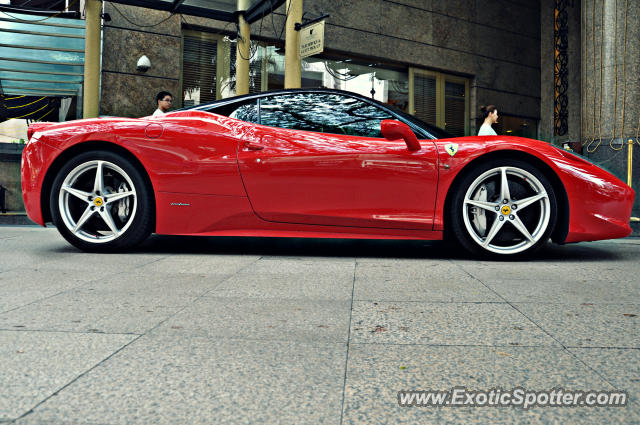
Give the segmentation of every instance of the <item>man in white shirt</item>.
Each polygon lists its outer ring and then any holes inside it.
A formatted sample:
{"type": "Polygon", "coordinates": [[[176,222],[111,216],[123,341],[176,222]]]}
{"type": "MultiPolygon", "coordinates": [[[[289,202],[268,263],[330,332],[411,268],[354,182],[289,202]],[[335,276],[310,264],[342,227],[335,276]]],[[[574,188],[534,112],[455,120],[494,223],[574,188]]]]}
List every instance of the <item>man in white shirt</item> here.
{"type": "Polygon", "coordinates": [[[481,106],[480,110],[483,117],[484,117],[484,121],[480,128],[478,132],[478,136],[497,135],[497,133],[492,129],[492,124],[497,123],[498,119],[498,111],[495,105],[489,105],[487,106],[481,106]]]}
{"type": "Polygon", "coordinates": [[[156,99],[157,103],[157,107],[156,111],[151,115],[154,117],[163,115],[171,108],[172,104],[172,94],[166,91],[162,91],[157,94],[156,99]]]}

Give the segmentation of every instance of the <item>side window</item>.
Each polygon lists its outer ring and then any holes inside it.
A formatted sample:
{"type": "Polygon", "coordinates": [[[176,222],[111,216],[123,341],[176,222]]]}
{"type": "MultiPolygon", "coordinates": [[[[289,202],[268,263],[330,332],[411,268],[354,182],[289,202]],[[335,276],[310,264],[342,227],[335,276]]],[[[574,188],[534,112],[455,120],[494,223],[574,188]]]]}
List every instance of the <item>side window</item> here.
{"type": "Polygon", "coordinates": [[[243,103],[234,103],[215,107],[208,110],[209,112],[249,122],[258,123],[258,111],[256,99],[252,99],[251,101],[243,103]]]}
{"type": "Polygon", "coordinates": [[[314,116],[312,109],[312,100],[305,94],[288,94],[284,95],[265,97],[260,100],[260,124],[274,127],[318,132],[322,130],[322,125],[314,116]]]}
{"type": "Polygon", "coordinates": [[[258,109],[256,103],[246,104],[241,106],[233,111],[228,117],[238,119],[240,120],[254,123],[258,123],[258,109]]]}
{"type": "Polygon", "coordinates": [[[387,119],[396,119],[387,112],[373,105],[367,104],[363,102],[357,101],[358,105],[354,105],[355,107],[344,112],[353,116],[345,120],[345,123],[341,126],[345,131],[346,134],[368,137],[382,138],[380,127],[381,121],[387,119]]]}
{"type": "Polygon", "coordinates": [[[276,127],[318,132],[382,138],[380,130],[380,122],[384,119],[393,119],[390,114],[375,106],[351,97],[328,93],[296,93],[262,98],[260,104],[260,114],[261,124],[276,127]]]}

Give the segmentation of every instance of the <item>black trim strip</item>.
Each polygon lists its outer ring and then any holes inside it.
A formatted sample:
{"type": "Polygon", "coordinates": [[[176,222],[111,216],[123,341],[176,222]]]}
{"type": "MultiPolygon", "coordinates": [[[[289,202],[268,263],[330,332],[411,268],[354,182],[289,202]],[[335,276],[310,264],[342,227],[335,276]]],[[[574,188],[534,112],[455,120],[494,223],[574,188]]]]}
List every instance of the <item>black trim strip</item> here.
{"type": "Polygon", "coordinates": [[[55,51],[66,52],[83,53],[84,55],[85,50],[73,49],[66,49],[54,47],[34,46],[17,45],[5,44],[0,44],[0,47],[15,48],[27,49],[36,50],[44,50],[55,51]]]}
{"type": "Polygon", "coordinates": [[[11,13],[27,14],[31,15],[46,16],[63,18],[70,19],[80,19],[80,12],[76,11],[68,11],[64,10],[60,11],[52,10],[48,10],[36,8],[31,8],[22,6],[0,5],[0,11],[11,13]]]}
{"type": "Polygon", "coordinates": [[[24,30],[10,29],[0,28],[0,32],[4,32],[21,34],[34,35],[47,36],[56,37],[71,38],[75,38],[85,40],[85,35],[65,34],[53,33],[39,32],[24,30]]]}
{"type": "Polygon", "coordinates": [[[218,20],[228,22],[235,22],[235,13],[186,5],[179,5],[174,11],[174,3],[159,2],[155,0],[109,0],[110,3],[115,3],[152,9],[165,11],[174,14],[185,14],[218,20]]]}
{"type": "Polygon", "coordinates": [[[155,78],[169,80],[175,81],[179,81],[179,78],[164,77],[160,76],[149,75],[130,73],[126,72],[116,71],[107,70],[103,69],[102,72],[109,73],[125,75],[128,75],[140,77],[155,78]]]}
{"type": "MultiPolygon", "coordinates": [[[[83,25],[75,25],[55,23],[51,23],[48,21],[37,20],[33,20],[33,22],[25,22],[26,24],[33,25],[47,26],[58,27],[78,29],[82,29],[84,30],[87,28],[83,25]]],[[[22,19],[18,20],[11,18],[4,17],[0,15],[0,21],[9,22],[13,22],[13,23],[17,22],[26,21],[22,19]]],[[[83,19],[77,21],[84,23],[83,19]]],[[[8,16],[10,15],[5,15],[8,16]]]]}
{"type": "Polygon", "coordinates": [[[250,24],[261,19],[274,11],[283,4],[285,3],[285,0],[263,0],[253,4],[244,14],[245,20],[250,24]]]}
{"type": "Polygon", "coordinates": [[[34,73],[32,74],[54,75],[60,75],[77,76],[81,76],[85,75],[83,73],[63,72],[42,71],[34,70],[22,70],[16,71],[16,69],[2,68],[0,66],[0,71],[9,72],[34,73]]]}

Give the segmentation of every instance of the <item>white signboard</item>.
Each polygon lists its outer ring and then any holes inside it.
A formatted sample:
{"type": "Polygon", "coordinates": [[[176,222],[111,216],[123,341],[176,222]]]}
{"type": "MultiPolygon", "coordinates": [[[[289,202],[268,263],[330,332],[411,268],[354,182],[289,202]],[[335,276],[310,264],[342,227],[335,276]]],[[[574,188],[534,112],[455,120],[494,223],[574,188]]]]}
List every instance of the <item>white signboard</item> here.
{"type": "Polygon", "coordinates": [[[305,27],[300,30],[299,35],[299,49],[300,57],[304,58],[321,53],[323,52],[324,42],[324,28],[325,22],[321,21],[305,27]]]}

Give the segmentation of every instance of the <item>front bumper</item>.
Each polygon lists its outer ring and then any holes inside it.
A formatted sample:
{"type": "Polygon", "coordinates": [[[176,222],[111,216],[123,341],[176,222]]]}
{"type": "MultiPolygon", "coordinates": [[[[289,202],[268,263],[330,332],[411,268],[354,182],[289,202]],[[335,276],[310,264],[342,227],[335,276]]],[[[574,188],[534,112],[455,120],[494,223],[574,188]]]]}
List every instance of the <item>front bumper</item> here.
{"type": "Polygon", "coordinates": [[[561,176],[568,196],[570,212],[569,229],[565,243],[619,238],[628,236],[632,231],[630,224],[630,219],[635,196],[635,191],[610,173],[592,164],[573,164],[561,165],[564,176],[561,176]]]}
{"type": "Polygon", "coordinates": [[[59,154],[59,150],[48,145],[40,141],[32,139],[25,147],[22,154],[21,173],[21,185],[25,209],[29,218],[36,223],[45,226],[42,208],[42,193],[46,172],[55,157],[59,154]]]}

